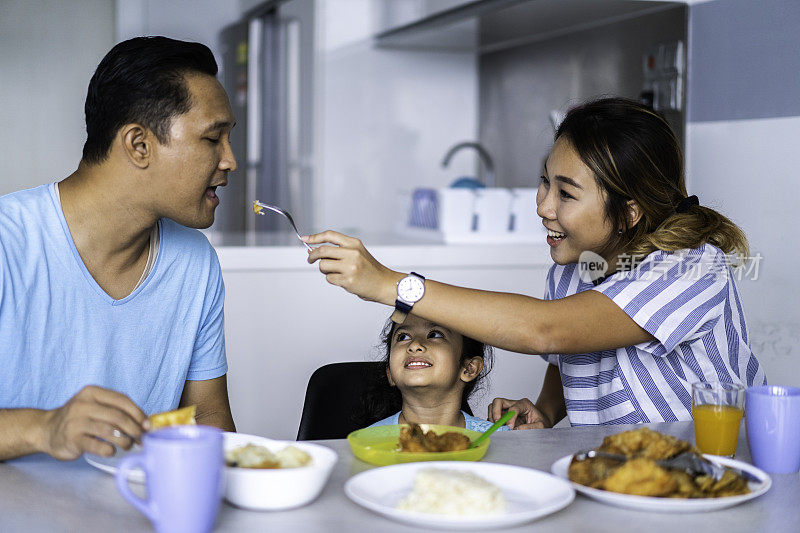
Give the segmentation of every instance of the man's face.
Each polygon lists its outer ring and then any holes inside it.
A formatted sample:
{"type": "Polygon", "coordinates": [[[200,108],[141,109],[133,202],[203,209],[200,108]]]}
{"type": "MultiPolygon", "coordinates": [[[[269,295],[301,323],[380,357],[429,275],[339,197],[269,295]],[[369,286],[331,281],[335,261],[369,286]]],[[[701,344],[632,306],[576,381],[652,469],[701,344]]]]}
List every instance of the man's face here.
{"type": "Polygon", "coordinates": [[[215,193],[217,186],[226,186],[228,172],[235,170],[237,165],[229,140],[230,131],[235,123],[227,95],[221,85],[213,76],[201,74],[186,74],[185,80],[190,96],[191,107],[189,111],[172,119],[168,143],[155,146],[152,162],[151,192],[155,193],[152,200],[158,204],[158,215],[169,218],[185,226],[197,228],[207,228],[214,222],[214,210],[220,202],[215,193]]]}

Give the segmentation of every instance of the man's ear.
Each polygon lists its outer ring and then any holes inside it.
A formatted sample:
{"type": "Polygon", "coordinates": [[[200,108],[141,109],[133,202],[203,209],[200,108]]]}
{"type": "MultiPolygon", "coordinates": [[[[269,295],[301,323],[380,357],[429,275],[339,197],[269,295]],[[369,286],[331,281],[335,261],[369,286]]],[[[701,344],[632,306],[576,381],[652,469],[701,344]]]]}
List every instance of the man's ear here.
{"type": "Polygon", "coordinates": [[[482,357],[476,356],[465,361],[462,365],[462,369],[460,377],[463,382],[470,382],[476,379],[483,369],[484,365],[484,361],[482,357]]]}
{"type": "Polygon", "coordinates": [[[633,200],[627,200],[627,220],[629,228],[633,228],[640,220],[643,214],[642,210],[638,203],[633,200]]]}
{"type": "Polygon", "coordinates": [[[390,369],[388,363],[385,368],[386,375],[389,383],[391,387],[395,387],[396,385],[391,375],[390,369]]]}
{"type": "Polygon", "coordinates": [[[149,166],[152,154],[152,146],[155,140],[154,136],[150,130],[139,124],[132,123],[126,125],[121,128],[118,137],[121,142],[123,150],[131,162],[136,166],[143,169],[149,166]]]}

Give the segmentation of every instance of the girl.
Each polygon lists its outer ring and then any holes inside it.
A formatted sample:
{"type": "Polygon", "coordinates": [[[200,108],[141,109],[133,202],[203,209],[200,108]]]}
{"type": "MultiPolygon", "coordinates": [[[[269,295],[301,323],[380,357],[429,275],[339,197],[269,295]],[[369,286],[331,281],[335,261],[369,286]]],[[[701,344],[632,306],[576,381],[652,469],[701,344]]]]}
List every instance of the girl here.
{"type": "Polygon", "coordinates": [[[461,427],[482,432],[491,426],[490,422],[470,415],[461,409],[491,370],[492,349],[477,341],[449,329],[412,315],[402,324],[396,324],[390,320],[383,329],[382,338],[386,351],[384,359],[385,374],[378,390],[391,390],[390,396],[382,398],[372,396],[371,415],[388,416],[372,426],[411,423],[440,424],[461,427]],[[387,379],[392,389],[385,387],[387,379]]]}
{"type": "Polygon", "coordinates": [[[550,364],[537,402],[496,399],[489,411],[492,420],[513,404],[520,414],[508,424],[516,428],[551,427],[567,414],[572,425],[653,422],[691,420],[691,382],[715,380],[749,385],[766,383],[764,373],[750,348],[748,330],[730,266],[732,254],[745,258],[750,253],[742,231],[718,212],[700,205],[696,196],[687,197],[680,144],[667,123],[653,111],[633,101],[610,97],[585,104],[570,111],[556,132],[554,145],[546,162],[537,195],[537,212],[548,231],[547,241],[554,264],[548,273],[544,301],[526,296],[460,288],[395,272],[375,261],[359,240],[330,231],[305,238],[306,242],[322,245],[309,252],[309,262],[317,262],[329,281],[365,299],[396,306],[399,321],[406,312],[459,331],[487,344],[522,353],[543,354],[550,364]],[[600,278],[585,275],[593,270],[579,264],[604,267],[600,278]]]}

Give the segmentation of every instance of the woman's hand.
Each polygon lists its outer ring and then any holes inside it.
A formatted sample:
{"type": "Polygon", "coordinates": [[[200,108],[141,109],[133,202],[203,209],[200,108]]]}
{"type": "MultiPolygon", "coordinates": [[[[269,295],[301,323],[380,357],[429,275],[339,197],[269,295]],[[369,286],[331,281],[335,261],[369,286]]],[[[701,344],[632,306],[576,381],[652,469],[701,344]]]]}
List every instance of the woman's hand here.
{"type": "Polygon", "coordinates": [[[308,263],[318,262],[319,271],[326,275],[326,280],[333,285],[339,286],[365,300],[377,302],[393,306],[396,296],[396,283],[404,276],[387,268],[372,257],[359,239],[333,231],[326,231],[321,233],[302,237],[303,241],[309,244],[322,244],[309,252],[308,263]]]}
{"type": "Polygon", "coordinates": [[[519,400],[512,400],[504,398],[495,398],[488,408],[488,421],[495,422],[500,418],[508,411],[513,409],[517,413],[506,424],[514,430],[526,429],[548,428],[553,426],[549,420],[527,397],[519,400]]]}

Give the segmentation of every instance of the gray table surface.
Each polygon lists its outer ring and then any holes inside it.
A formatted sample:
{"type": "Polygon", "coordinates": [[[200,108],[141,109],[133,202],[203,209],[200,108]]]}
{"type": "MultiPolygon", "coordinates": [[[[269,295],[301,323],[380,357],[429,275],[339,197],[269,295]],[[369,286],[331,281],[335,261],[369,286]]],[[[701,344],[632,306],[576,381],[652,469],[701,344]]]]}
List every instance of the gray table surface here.
{"type": "MultiPolygon", "coordinates": [[[[95,532],[118,531],[151,531],[150,522],[119,495],[112,476],[95,469],[81,459],[71,462],[60,462],[42,454],[0,463],[0,531],[74,531],[95,532]]],[[[738,506],[720,511],[686,514],[664,514],[621,509],[596,502],[580,495],[565,509],[536,521],[504,531],[594,531],[619,533],[639,530],[651,532],[700,531],[701,527],[722,533],[759,531],[766,532],[800,531],[800,474],[772,475],[773,485],[767,494],[738,506]]],[[[362,508],[349,500],[344,493],[343,484],[353,475],[373,467],[353,457],[345,440],[318,441],[335,450],[340,458],[320,498],[305,507],[281,512],[255,512],[238,509],[224,503],[221,508],[215,531],[290,531],[298,533],[329,532],[406,532],[423,530],[391,521],[362,508]]],[[[557,459],[575,451],[599,445],[603,437],[635,426],[614,426],[504,432],[495,435],[483,461],[525,466],[549,472],[550,467],[557,459]]],[[[666,424],[653,424],[648,427],[688,440],[692,440],[692,424],[688,422],[666,424]]],[[[736,459],[751,462],[743,430],[740,435],[736,459]]]]}

